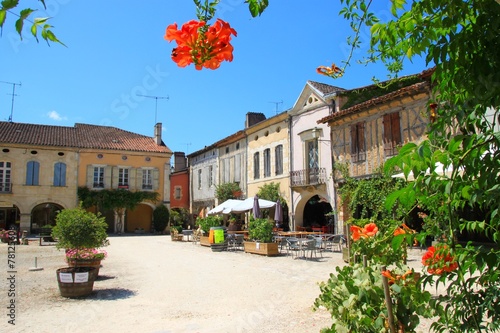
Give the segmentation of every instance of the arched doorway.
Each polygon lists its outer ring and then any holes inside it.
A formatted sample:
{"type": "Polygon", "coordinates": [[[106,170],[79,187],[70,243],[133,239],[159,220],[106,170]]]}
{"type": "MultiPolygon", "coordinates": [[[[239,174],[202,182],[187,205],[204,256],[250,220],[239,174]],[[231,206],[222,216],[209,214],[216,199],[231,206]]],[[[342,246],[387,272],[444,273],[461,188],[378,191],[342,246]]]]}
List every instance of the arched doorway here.
{"type": "Polygon", "coordinates": [[[55,225],[55,219],[59,211],[63,209],[63,207],[57,204],[53,203],[43,203],[34,207],[31,213],[31,233],[35,234],[39,233],[41,228],[55,225]]]}
{"type": "Polygon", "coordinates": [[[14,205],[11,206],[13,207],[0,207],[0,229],[19,229],[20,211],[18,207],[14,205]]]}
{"type": "Polygon", "coordinates": [[[317,228],[326,227],[328,233],[334,233],[333,226],[330,218],[325,214],[332,212],[332,207],[328,201],[321,199],[318,195],[314,195],[316,196],[311,197],[305,205],[303,215],[303,227],[308,230],[312,230],[312,228],[317,228]]]}

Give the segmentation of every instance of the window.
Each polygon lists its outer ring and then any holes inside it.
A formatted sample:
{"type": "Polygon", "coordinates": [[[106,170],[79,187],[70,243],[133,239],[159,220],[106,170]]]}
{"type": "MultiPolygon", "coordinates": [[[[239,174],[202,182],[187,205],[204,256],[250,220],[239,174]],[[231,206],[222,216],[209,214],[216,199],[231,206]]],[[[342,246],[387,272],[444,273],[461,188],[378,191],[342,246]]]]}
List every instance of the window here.
{"type": "Polygon", "coordinates": [[[318,144],[318,140],[314,139],[306,142],[307,150],[307,166],[308,184],[316,184],[319,179],[319,165],[318,144]]]}
{"type": "Polygon", "coordinates": [[[200,168],[198,171],[198,189],[201,189],[202,187],[202,171],[200,168]]]}
{"type": "Polygon", "coordinates": [[[11,192],[11,162],[6,162],[0,161],[0,192],[7,192],[7,193],[11,192]]]}
{"type": "Polygon", "coordinates": [[[209,169],[208,173],[209,171],[208,179],[209,187],[213,186],[214,185],[213,176],[213,166],[211,165],[210,164],[209,169]]]}
{"type": "Polygon", "coordinates": [[[39,162],[34,161],[30,161],[27,163],[26,178],[26,185],[32,185],[30,186],[39,185],[39,169],[40,167],[39,162]]]}
{"type": "Polygon", "coordinates": [[[258,152],[254,154],[254,159],[253,157],[254,163],[254,179],[259,179],[260,177],[260,171],[259,167],[260,161],[259,154],[258,152]]]}
{"type": "Polygon", "coordinates": [[[275,149],[275,174],[278,175],[282,175],[283,173],[283,145],[278,145],[275,149]]]}
{"type": "Polygon", "coordinates": [[[394,113],[384,115],[383,120],[384,131],[383,136],[384,148],[384,152],[386,157],[393,156],[398,154],[398,148],[402,143],[401,139],[400,120],[400,116],[398,111],[394,113]]]}
{"type": "Polygon", "coordinates": [[[270,153],[270,149],[268,148],[269,149],[265,149],[263,153],[264,165],[264,177],[270,177],[271,173],[271,163],[270,158],[271,160],[270,153]]]}
{"type": "Polygon", "coordinates": [[[366,153],[364,133],[364,123],[360,122],[351,126],[351,158],[353,162],[361,162],[366,160],[366,153]]]}
{"type": "Polygon", "coordinates": [[[66,186],[66,164],[61,162],[57,162],[54,166],[54,174],[53,185],[56,186],[66,186]]]}
{"type": "Polygon", "coordinates": [[[143,169],[142,176],[142,189],[145,190],[152,190],[153,188],[153,170],[149,169],[143,169]]]}
{"type": "Polygon", "coordinates": [[[129,169],[127,168],[119,168],[118,171],[118,187],[121,188],[128,188],[129,184],[129,169]]]}
{"type": "Polygon", "coordinates": [[[96,166],[95,168],[94,166],[93,179],[93,188],[104,188],[104,167],[100,166],[96,166]]]}
{"type": "Polygon", "coordinates": [[[174,199],[179,200],[181,199],[181,186],[175,186],[174,191],[174,199]]]}

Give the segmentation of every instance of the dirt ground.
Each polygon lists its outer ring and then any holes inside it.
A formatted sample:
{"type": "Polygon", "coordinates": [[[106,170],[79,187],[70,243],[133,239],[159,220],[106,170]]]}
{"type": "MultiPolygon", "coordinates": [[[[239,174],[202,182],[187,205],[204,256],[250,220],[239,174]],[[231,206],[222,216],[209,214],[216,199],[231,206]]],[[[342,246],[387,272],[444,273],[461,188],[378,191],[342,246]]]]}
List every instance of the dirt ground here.
{"type": "MultiPolygon", "coordinates": [[[[337,266],[345,265],[340,252],[326,252],[316,260],[293,259],[287,256],[267,257],[241,252],[214,252],[209,248],[186,242],[172,242],[169,236],[138,235],[134,236],[112,236],[107,251],[109,255],[102,263],[99,277],[94,284],[94,291],[89,297],[82,299],[69,299],[60,296],[56,276],[56,269],[65,266],[63,251],[51,246],[40,246],[35,242],[15,248],[14,269],[8,267],[8,244],[0,244],[0,276],[2,283],[0,332],[72,333],[85,332],[152,332],[156,333],[207,332],[288,332],[292,333],[319,332],[321,328],[331,325],[330,314],[325,310],[312,311],[312,306],[319,293],[318,283],[327,279],[337,266]],[[8,322],[12,320],[12,302],[15,306],[14,319],[15,326],[8,322]],[[35,267],[35,256],[39,270],[29,270],[35,267]]],[[[417,249],[409,252],[409,264],[420,270],[420,259],[423,252],[417,249]]],[[[429,323],[424,321],[418,331],[429,332],[429,323]]]]}

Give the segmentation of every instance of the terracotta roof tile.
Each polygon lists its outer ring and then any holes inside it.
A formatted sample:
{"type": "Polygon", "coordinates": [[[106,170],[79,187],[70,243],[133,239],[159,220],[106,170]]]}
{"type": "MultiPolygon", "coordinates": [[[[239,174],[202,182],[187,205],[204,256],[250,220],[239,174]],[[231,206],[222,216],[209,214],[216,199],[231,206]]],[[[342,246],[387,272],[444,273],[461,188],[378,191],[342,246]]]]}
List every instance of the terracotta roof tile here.
{"type": "Polygon", "coordinates": [[[0,144],[18,144],[88,149],[119,150],[166,153],[171,151],[163,142],[160,146],[156,144],[154,138],[122,130],[114,127],[83,124],[76,124],[72,127],[4,122],[0,122],[0,144]]]}
{"type": "Polygon", "coordinates": [[[343,91],[346,89],[338,87],[329,85],[327,84],[321,83],[314,81],[308,80],[307,82],[312,86],[319,91],[324,95],[332,94],[333,93],[337,91],[343,91]]]}
{"type": "Polygon", "coordinates": [[[332,114],[317,121],[317,123],[326,123],[328,122],[356,112],[361,110],[385,103],[391,100],[405,96],[413,95],[422,92],[429,91],[430,87],[430,83],[426,81],[407,86],[400,89],[384,95],[371,99],[348,108],[332,114]]]}

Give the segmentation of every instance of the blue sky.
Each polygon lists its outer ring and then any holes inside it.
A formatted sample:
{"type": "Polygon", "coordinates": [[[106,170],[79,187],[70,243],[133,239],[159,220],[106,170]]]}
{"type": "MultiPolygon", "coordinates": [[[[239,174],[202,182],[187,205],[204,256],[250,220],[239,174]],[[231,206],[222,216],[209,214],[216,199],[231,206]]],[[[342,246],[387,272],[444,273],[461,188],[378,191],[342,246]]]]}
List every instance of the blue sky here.
{"type": "MultiPolygon", "coordinates": [[[[42,9],[37,1],[24,0],[20,2],[20,7],[40,8],[35,16],[50,16],[56,34],[68,47],[53,44],[49,47],[42,39],[38,44],[26,28],[22,42],[14,31],[14,16],[8,16],[0,41],[0,81],[17,83],[13,115],[14,122],[69,126],[79,123],[114,126],[132,132],[152,136],[155,119],[163,124],[163,140],[172,151],[194,152],[244,128],[245,115],[249,112],[260,112],[269,117],[293,107],[308,79],[346,88],[354,88],[370,84],[373,76],[385,79],[386,73],[382,65],[351,65],[343,78],[334,80],[316,73],[316,66],[323,65],[340,64],[347,56],[346,38],[351,32],[347,21],[338,14],[341,8],[339,0],[283,1],[271,0],[270,5],[260,18],[251,18],[244,0],[221,0],[217,16],[228,21],[239,35],[232,40],[234,61],[223,63],[216,71],[205,69],[198,71],[193,67],[179,68],[169,57],[175,42],[169,43],[163,39],[166,26],[177,21],[179,26],[195,17],[195,5],[189,0],[106,1],[46,0],[47,10],[42,9]],[[158,100],[137,95],[158,96],[158,100]]],[[[12,84],[0,83],[0,120],[7,121],[11,113],[12,84]]],[[[423,60],[407,65],[403,74],[418,73],[426,68],[423,60]]],[[[384,18],[389,16],[387,4],[378,3],[374,13],[384,18]]],[[[366,50],[365,46],[355,54],[359,59],[366,50]]],[[[362,41],[368,42],[366,31],[362,36],[362,41]]]]}

